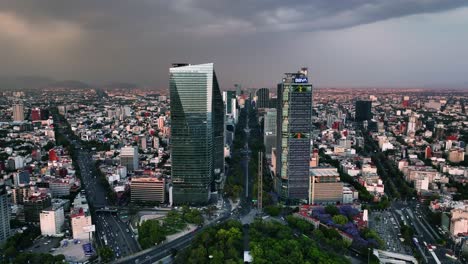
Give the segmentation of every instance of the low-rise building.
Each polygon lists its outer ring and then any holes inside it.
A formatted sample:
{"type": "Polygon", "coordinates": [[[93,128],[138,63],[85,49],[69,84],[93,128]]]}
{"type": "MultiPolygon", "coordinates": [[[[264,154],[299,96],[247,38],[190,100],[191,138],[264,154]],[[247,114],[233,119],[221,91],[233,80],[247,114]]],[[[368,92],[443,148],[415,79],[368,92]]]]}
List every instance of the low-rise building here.
{"type": "Polygon", "coordinates": [[[90,232],[89,227],[92,226],[92,222],[91,215],[82,208],[78,208],[74,208],[71,213],[71,223],[73,238],[76,239],[89,239],[90,237],[89,230],[90,232]]]}
{"type": "Polygon", "coordinates": [[[309,194],[309,204],[330,204],[340,202],[342,202],[343,198],[343,184],[340,180],[340,176],[338,172],[337,168],[327,167],[317,167],[310,169],[309,194]]]}
{"type": "Polygon", "coordinates": [[[468,233],[468,205],[463,208],[454,209],[451,211],[452,217],[451,215],[450,226],[450,232],[452,236],[456,236],[461,233],[468,233]]]}
{"type": "Polygon", "coordinates": [[[45,236],[56,236],[60,234],[64,223],[64,208],[61,206],[52,206],[48,208],[43,210],[40,214],[40,224],[41,234],[45,236]]]}
{"type": "Polygon", "coordinates": [[[136,177],[132,178],[130,186],[131,194],[131,203],[140,202],[160,202],[160,203],[165,201],[165,179],[161,177],[160,178],[156,177],[146,176],[141,177],[136,177]]]}

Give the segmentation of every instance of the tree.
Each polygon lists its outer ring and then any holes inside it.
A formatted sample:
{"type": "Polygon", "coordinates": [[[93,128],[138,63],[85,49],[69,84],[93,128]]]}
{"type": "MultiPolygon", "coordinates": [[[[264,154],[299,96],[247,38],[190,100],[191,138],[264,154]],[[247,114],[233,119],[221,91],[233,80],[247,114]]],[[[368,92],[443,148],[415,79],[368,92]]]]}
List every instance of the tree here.
{"type": "Polygon", "coordinates": [[[7,259],[14,258],[16,256],[17,252],[17,251],[13,246],[9,246],[11,247],[6,248],[4,252],[3,253],[7,259]]]}
{"type": "Polygon", "coordinates": [[[141,246],[144,249],[148,248],[160,243],[166,239],[166,234],[164,230],[158,220],[147,220],[142,223],[138,229],[139,236],[138,239],[141,246]]]}
{"type": "Polygon", "coordinates": [[[338,215],[339,214],[339,210],[336,206],[332,205],[327,205],[325,208],[325,212],[331,215],[332,216],[338,215]]]}
{"type": "Polygon", "coordinates": [[[281,212],[281,208],[282,210],[281,206],[270,205],[270,206],[265,207],[264,209],[266,213],[272,216],[278,216],[281,212]]]}
{"type": "Polygon", "coordinates": [[[346,224],[348,221],[347,217],[346,217],[342,215],[336,215],[332,217],[332,219],[335,224],[342,225],[346,224]]]}
{"type": "Polygon", "coordinates": [[[114,257],[114,253],[112,249],[108,246],[105,246],[98,249],[99,256],[100,256],[102,261],[106,263],[111,261],[114,257]]]}

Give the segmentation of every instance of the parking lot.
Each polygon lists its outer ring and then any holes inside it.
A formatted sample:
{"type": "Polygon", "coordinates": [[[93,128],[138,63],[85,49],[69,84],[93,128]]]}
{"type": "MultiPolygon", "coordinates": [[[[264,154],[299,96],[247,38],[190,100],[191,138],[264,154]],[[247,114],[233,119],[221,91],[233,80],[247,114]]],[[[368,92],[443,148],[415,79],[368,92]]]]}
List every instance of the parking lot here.
{"type": "Polygon", "coordinates": [[[369,227],[377,232],[385,244],[385,250],[398,253],[407,254],[412,254],[410,248],[401,242],[399,234],[400,232],[398,224],[397,225],[398,220],[394,218],[390,211],[374,211],[370,214],[369,221],[369,227]]]}
{"type": "Polygon", "coordinates": [[[49,253],[53,252],[54,249],[59,247],[61,238],[49,237],[42,237],[41,235],[41,237],[34,241],[34,243],[31,247],[26,250],[27,252],[36,253],[49,253]]]}

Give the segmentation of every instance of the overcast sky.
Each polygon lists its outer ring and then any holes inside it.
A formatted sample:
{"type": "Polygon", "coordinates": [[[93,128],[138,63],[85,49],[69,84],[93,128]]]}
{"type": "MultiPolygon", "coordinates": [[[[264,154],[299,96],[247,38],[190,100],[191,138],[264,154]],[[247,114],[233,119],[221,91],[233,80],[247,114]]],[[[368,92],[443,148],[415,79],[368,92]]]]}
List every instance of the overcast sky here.
{"type": "Polygon", "coordinates": [[[60,79],[76,79],[97,83],[112,81],[133,82],[167,87],[169,66],[173,62],[214,63],[222,88],[230,88],[235,82],[247,87],[273,87],[282,78],[282,73],[294,71],[303,66],[309,67],[310,78],[318,87],[399,86],[416,86],[450,84],[468,84],[468,0],[208,0],[78,0],[74,1],[52,0],[0,0],[0,75],[37,75],[60,79]]]}

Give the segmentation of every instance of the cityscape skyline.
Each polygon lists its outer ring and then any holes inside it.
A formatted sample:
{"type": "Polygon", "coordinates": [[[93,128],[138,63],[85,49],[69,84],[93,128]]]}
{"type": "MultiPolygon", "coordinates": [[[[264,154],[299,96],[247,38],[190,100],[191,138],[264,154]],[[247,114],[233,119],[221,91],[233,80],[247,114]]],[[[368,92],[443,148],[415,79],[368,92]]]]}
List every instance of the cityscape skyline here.
{"type": "Polygon", "coordinates": [[[232,87],[234,83],[242,83],[247,87],[274,87],[275,77],[298,65],[308,67],[317,87],[397,87],[446,86],[455,87],[466,86],[468,80],[463,70],[468,65],[461,55],[468,53],[467,36],[465,26],[468,22],[468,10],[466,1],[354,1],[346,3],[316,0],[309,2],[298,1],[286,4],[272,0],[268,5],[253,3],[247,11],[244,4],[224,1],[211,5],[209,1],[171,1],[171,3],[149,2],[128,3],[120,1],[110,6],[89,1],[82,1],[65,6],[56,1],[47,1],[39,5],[34,1],[3,1],[0,5],[0,54],[9,65],[0,66],[1,75],[12,76],[36,75],[59,79],[74,79],[92,83],[117,82],[131,82],[163,88],[167,87],[167,69],[173,61],[215,62],[219,71],[220,87],[232,87]],[[294,36],[295,42],[287,41],[294,36]]]}
{"type": "Polygon", "coordinates": [[[246,0],[187,0],[115,1],[4,0],[0,2],[0,178],[0,263],[111,263],[116,264],[297,263],[370,264],[385,263],[468,264],[468,59],[468,0],[246,0]]]}

